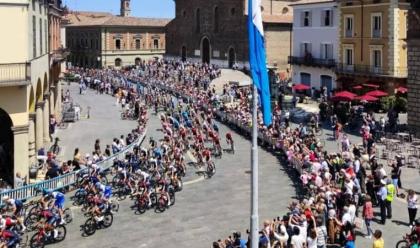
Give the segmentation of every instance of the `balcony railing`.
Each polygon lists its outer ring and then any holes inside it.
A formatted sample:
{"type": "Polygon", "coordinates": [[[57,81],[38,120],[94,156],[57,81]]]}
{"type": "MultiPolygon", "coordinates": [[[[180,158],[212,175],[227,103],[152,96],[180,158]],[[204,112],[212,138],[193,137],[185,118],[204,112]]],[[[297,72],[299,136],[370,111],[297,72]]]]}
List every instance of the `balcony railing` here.
{"type": "Polygon", "coordinates": [[[394,77],[407,77],[407,67],[399,67],[393,68],[383,67],[364,65],[349,65],[341,63],[338,63],[335,68],[336,72],[336,73],[349,74],[369,75],[373,76],[394,77]]]}
{"type": "Polygon", "coordinates": [[[30,81],[30,63],[9,63],[5,64],[0,64],[0,84],[5,83],[12,83],[17,82],[30,81]]]}
{"type": "Polygon", "coordinates": [[[318,67],[322,67],[333,68],[335,65],[335,60],[333,59],[322,59],[310,57],[301,57],[289,56],[288,59],[288,63],[294,65],[301,65],[318,67]]]}

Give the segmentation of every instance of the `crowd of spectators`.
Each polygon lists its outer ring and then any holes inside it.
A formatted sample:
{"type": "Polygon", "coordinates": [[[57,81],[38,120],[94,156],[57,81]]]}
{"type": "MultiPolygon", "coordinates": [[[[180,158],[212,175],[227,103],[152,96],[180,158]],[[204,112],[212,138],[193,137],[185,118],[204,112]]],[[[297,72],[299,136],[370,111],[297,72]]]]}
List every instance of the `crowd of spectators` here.
{"type": "MultiPolygon", "coordinates": [[[[355,228],[366,226],[365,237],[369,239],[374,238],[375,248],[384,247],[381,231],[372,231],[371,223],[374,219],[373,210],[376,206],[380,208],[381,216],[379,222],[384,225],[388,219],[392,219],[392,203],[401,184],[401,160],[397,157],[391,165],[392,171],[389,175],[384,168],[387,164],[381,164],[377,154],[375,142],[372,138],[372,125],[376,123],[372,116],[365,116],[360,133],[363,139],[362,145],[352,144],[346,135],[337,133],[341,144],[336,152],[328,151],[306,124],[295,126],[289,125],[289,117],[276,105],[273,110],[273,124],[268,127],[263,125],[261,112],[258,113],[258,126],[261,136],[271,149],[282,151],[286,165],[297,172],[303,192],[299,201],[293,201],[285,215],[271,221],[264,221],[264,227],[260,233],[260,247],[292,247],[296,248],[307,247],[326,247],[326,243],[355,248],[355,228]]],[[[209,82],[220,75],[220,71],[216,66],[176,61],[154,60],[140,64],[140,66],[123,70],[87,70],[76,68],[76,72],[92,77],[98,88],[110,84],[110,90],[115,95],[120,87],[131,90],[137,89],[137,83],[150,87],[158,87],[174,92],[178,96],[187,97],[202,105],[218,111],[230,119],[239,120],[238,125],[244,127],[251,127],[251,112],[250,89],[225,85],[222,93],[217,94],[215,89],[209,82]]],[[[235,233],[235,237],[215,242],[213,247],[245,247],[246,241],[242,240],[240,233],[235,233]]],[[[417,197],[412,192],[407,199],[413,209],[417,209],[417,197]]],[[[415,220],[414,210],[410,211],[409,225],[415,220]]],[[[126,97],[130,94],[119,94],[119,101],[126,97]]]]}

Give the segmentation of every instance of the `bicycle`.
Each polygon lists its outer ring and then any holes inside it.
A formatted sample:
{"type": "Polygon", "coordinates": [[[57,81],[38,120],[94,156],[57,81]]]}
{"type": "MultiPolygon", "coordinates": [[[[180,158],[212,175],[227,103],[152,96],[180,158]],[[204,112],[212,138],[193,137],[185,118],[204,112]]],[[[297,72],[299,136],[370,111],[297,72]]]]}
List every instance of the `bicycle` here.
{"type": "Polygon", "coordinates": [[[96,217],[92,215],[90,216],[92,217],[88,218],[83,226],[83,230],[85,235],[89,236],[93,235],[96,231],[103,228],[107,228],[111,226],[113,222],[113,214],[109,212],[107,212],[101,215],[102,219],[99,218],[101,217],[96,217]]]}
{"type": "Polygon", "coordinates": [[[31,237],[30,242],[30,247],[33,248],[43,248],[46,244],[50,244],[60,242],[64,240],[66,236],[66,227],[63,225],[57,225],[57,226],[53,228],[53,234],[55,230],[57,233],[56,235],[52,235],[51,232],[46,230],[45,224],[38,226],[38,231],[31,237]]]}

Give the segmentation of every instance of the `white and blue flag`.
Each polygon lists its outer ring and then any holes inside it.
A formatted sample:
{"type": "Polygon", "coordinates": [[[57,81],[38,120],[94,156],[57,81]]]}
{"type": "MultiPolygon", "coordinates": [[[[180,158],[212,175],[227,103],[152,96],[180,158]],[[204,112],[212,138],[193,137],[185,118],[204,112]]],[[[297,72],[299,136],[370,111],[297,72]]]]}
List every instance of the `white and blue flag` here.
{"type": "Polygon", "coordinates": [[[264,34],[261,10],[261,0],[249,0],[248,11],[248,24],[249,46],[249,56],[250,68],[252,76],[253,81],[258,90],[260,101],[262,108],[264,124],[268,126],[272,123],[271,114],[270,89],[267,69],[266,64],[266,55],[264,43],[264,34]]]}

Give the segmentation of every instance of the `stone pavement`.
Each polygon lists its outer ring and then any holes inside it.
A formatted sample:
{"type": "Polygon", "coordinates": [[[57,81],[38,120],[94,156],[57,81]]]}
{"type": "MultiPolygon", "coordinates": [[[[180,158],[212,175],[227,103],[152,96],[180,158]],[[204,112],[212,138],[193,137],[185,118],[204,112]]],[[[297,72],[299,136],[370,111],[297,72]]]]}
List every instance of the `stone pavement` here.
{"type": "Polygon", "coordinates": [[[75,147],[79,148],[83,156],[87,153],[91,154],[94,149],[94,145],[96,138],[100,139],[101,150],[105,150],[106,144],[111,144],[113,139],[127,134],[136,127],[136,123],[133,121],[121,120],[121,107],[115,105],[115,98],[105,94],[101,95],[95,93],[97,92],[88,89],[85,94],[81,95],[79,93],[79,88],[78,84],[72,84],[68,87],[67,83],[63,88],[65,93],[68,88],[74,103],[78,103],[81,107],[81,120],[74,123],[70,123],[66,129],[57,128],[56,136],[60,139],[59,144],[62,148],[59,158],[65,161],[73,158],[75,147]],[[90,107],[90,117],[88,120],[87,115],[88,107],[90,107]]]}

